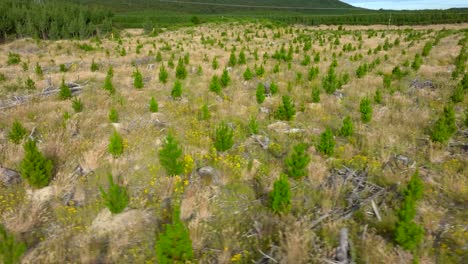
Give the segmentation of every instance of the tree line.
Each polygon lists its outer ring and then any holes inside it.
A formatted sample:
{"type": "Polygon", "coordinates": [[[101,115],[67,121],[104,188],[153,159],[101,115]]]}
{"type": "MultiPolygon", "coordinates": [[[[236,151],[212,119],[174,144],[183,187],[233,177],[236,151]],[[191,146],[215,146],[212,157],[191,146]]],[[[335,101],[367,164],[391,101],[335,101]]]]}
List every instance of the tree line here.
{"type": "Polygon", "coordinates": [[[82,39],[112,30],[112,13],[101,8],[91,7],[70,3],[62,0],[41,1],[43,0],[2,0],[0,3],[0,41],[5,41],[9,36],[18,37],[30,37],[42,39],[59,39],[78,38],[82,39]]]}

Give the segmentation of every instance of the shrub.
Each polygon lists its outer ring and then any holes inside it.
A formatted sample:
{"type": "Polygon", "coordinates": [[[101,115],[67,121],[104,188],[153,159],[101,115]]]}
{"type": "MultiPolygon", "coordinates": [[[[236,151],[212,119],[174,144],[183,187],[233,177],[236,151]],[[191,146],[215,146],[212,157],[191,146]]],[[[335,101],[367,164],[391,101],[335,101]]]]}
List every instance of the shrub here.
{"type": "Polygon", "coordinates": [[[71,98],[72,94],[70,88],[65,83],[64,79],[62,77],[62,82],[60,88],[59,95],[59,99],[64,100],[71,98]]]}
{"type": "Polygon", "coordinates": [[[144,87],[143,78],[141,73],[137,68],[133,73],[134,82],[133,83],[134,88],[139,89],[143,88],[144,87]]]}
{"type": "Polygon", "coordinates": [[[381,90],[379,89],[377,89],[374,96],[374,102],[378,104],[381,104],[382,102],[382,97],[381,90]]]}
{"type": "Polygon", "coordinates": [[[0,262],[6,264],[13,264],[20,263],[21,257],[26,251],[26,246],[24,243],[17,241],[15,237],[7,232],[7,230],[0,223],[0,262]]]}
{"type": "Polygon", "coordinates": [[[253,74],[249,67],[248,66],[243,74],[244,79],[247,80],[251,80],[253,78],[253,74]]]}
{"type": "Polygon", "coordinates": [[[272,95],[273,95],[277,94],[279,89],[277,84],[273,82],[270,84],[270,91],[272,95]]]}
{"type": "Polygon", "coordinates": [[[335,72],[335,68],[334,67],[330,67],[328,72],[326,76],[325,75],[322,81],[322,85],[325,91],[329,94],[333,94],[339,87],[339,82],[335,72]]]}
{"type": "Polygon", "coordinates": [[[313,87],[312,90],[312,102],[317,103],[321,102],[320,101],[320,88],[318,87],[313,87]]]}
{"type": "Polygon", "coordinates": [[[270,194],[271,206],[272,211],[277,214],[289,213],[291,206],[291,192],[289,183],[287,175],[281,174],[279,179],[274,182],[273,190],[270,194]]]}
{"type": "Polygon", "coordinates": [[[412,69],[416,71],[419,70],[422,64],[423,63],[422,58],[420,54],[416,54],[413,62],[411,65],[412,69]]]}
{"type": "Polygon", "coordinates": [[[452,102],[457,103],[459,103],[463,101],[464,99],[465,89],[463,89],[463,87],[461,83],[458,85],[457,85],[451,97],[452,102]]]}
{"type": "Polygon", "coordinates": [[[114,94],[115,93],[115,89],[112,83],[112,76],[108,74],[105,79],[105,80],[104,84],[103,89],[107,90],[110,94],[114,94]]]}
{"type": "Polygon", "coordinates": [[[244,50],[241,50],[239,54],[239,58],[238,63],[239,65],[243,65],[246,64],[246,59],[245,55],[244,50]]]}
{"type": "Polygon", "coordinates": [[[429,42],[427,42],[423,48],[422,55],[424,57],[428,56],[433,46],[433,44],[430,40],[429,42]]]}
{"type": "Polygon", "coordinates": [[[291,121],[294,117],[296,112],[295,107],[295,105],[290,96],[282,96],[282,103],[276,111],[275,113],[275,117],[280,120],[291,121]]]}
{"type": "Polygon", "coordinates": [[[354,132],[354,126],[352,120],[349,116],[346,116],[343,120],[343,124],[340,130],[340,134],[345,137],[352,136],[354,132]]]}
{"type": "Polygon", "coordinates": [[[228,150],[232,147],[234,143],[233,138],[233,129],[224,122],[223,122],[216,128],[215,133],[215,139],[214,145],[216,150],[220,152],[223,152],[228,150]]]}
{"type": "Polygon", "coordinates": [[[237,64],[237,60],[235,55],[233,50],[230,55],[229,62],[228,61],[228,66],[233,67],[237,64]]]}
{"type": "Polygon", "coordinates": [[[163,232],[159,236],[156,242],[155,249],[156,250],[157,262],[161,264],[186,263],[192,263],[193,259],[193,254],[192,243],[190,237],[189,231],[182,221],[180,219],[180,210],[178,206],[174,210],[173,215],[173,219],[171,224],[166,224],[163,232]]]}
{"type": "Polygon", "coordinates": [[[364,123],[367,123],[371,121],[372,115],[372,108],[370,100],[366,97],[367,98],[362,99],[360,103],[360,107],[361,119],[364,123]]]}
{"type": "Polygon", "coordinates": [[[212,62],[212,66],[213,70],[215,70],[219,68],[219,64],[216,57],[214,57],[212,62]]]}
{"type": "Polygon", "coordinates": [[[108,116],[111,123],[118,123],[119,121],[119,116],[117,110],[115,108],[111,108],[110,112],[109,110],[109,114],[108,116]]]}
{"type": "Polygon", "coordinates": [[[174,98],[180,98],[182,95],[182,85],[180,81],[179,80],[175,80],[177,81],[175,82],[172,90],[171,91],[171,96],[174,98]]]}
{"type": "Polygon", "coordinates": [[[159,81],[164,84],[167,83],[168,73],[163,63],[160,68],[159,75],[159,81]]]}
{"type": "Polygon", "coordinates": [[[108,148],[109,153],[115,158],[117,158],[123,154],[123,150],[124,148],[123,143],[123,139],[119,133],[115,130],[114,130],[113,134],[110,136],[109,141],[110,142],[108,148]]]}
{"type": "Polygon", "coordinates": [[[159,152],[159,158],[161,166],[165,169],[167,174],[170,176],[181,175],[184,170],[184,164],[182,160],[181,161],[182,155],[182,150],[177,141],[170,133],[166,138],[161,149],[159,152]]]}
{"type": "Polygon", "coordinates": [[[72,107],[76,113],[82,112],[84,107],[84,106],[80,98],[74,98],[72,101],[72,107]]]}
{"type": "Polygon", "coordinates": [[[183,80],[184,79],[187,77],[187,71],[185,67],[184,61],[180,58],[177,65],[176,70],[176,78],[179,79],[183,80]]]}
{"type": "Polygon", "coordinates": [[[117,214],[122,212],[127,206],[129,201],[129,197],[127,189],[123,186],[119,186],[119,185],[114,183],[112,174],[108,174],[109,187],[107,192],[104,191],[102,187],[100,187],[100,192],[106,206],[112,214],[117,214]]]}
{"type": "Polygon", "coordinates": [[[156,59],[155,57],[156,62],[161,62],[162,60],[162,55],[160,51],[158,51],[156,55],[156,59]]]}
{"type": "Polygon", "coordinates": [[[335,142],[333,132],[329,129],[327,128],[320,136],[320,140],[318,146],[317,145],[317,150],[326,155],[331,156],[333,155],[334,151],[335,142]]]}
{"type": "Polygon", "coordinates": [[[60,72],[64,72],[63,73],[68,71],[67,66],[64,64],[60,64],[59,67],[60,72]]]}
{"type": "Polygon", "coordinates": [[[256,99],[258,104],[260,104],[264,102],[265,98],[265,89],[262,83],[259,83],[257,87],[256,94],[256,99]]]}
{"type": "Polygon", "coordinates": [[[219,95],[220,93],[221,95],[221,82],[218,76],[216,75],[214,75],[211,80],[209,90],[219,95]]]}
{"type": "Polygon", "coordinates": [[[27,131],[19,121],[15,120],[12,125],[12,127],[8,134],[8,138],[11,139],[9,140],[16,144],[19,144],[27,134],[27,131]]]}
{"type": "Polygon", "coordinates": [[[95,63],[94,59],[93,59],[91,64],[90,69],[92,72],[95,72],[99,70],[99,64],[95,63]]]}
{"type": "Polygon", "coordinates": [[[43,155],[38,149],[35,141],[29,139],[24,145],[24,157],[20,165],[20,170],[22,178],[28,181],[29,184],[34,187],[40,188],[44,187],[48,185],[52,177],[53,169],[53,165],[52,161],[43,156],[43,155]]]}
{"type": "Polygon", "coordinates": [[[256,67],[255,65],[255,69],[256,75],[260,77],[264,75],[265,71],[263,64],[261,64],[260,67],[256,67]]]}
{"type": "Polygon", "coordinates": [[[308,80],[311,81],[318,77],[319,71],[319,70],[318,66],[314,67],[311,67],[311,68],[308,73],[308,80]]]}
{"type": "Polygon", "coordinates": [[[286,170],[286,174],[290,177],[297,179],[302,177],[307,176],[307,167],[310,161],[310,158],[306,151],[307,149],[307,145],[302,143],[295,146],[294,146],[293,150],[289,157],[285,159],[286,170]]]}
{"type": "Polygon", "coordinates": [[[391,86],[391,82],[392,80],[391,75],[384,75],[383,78],[383,87],[387,89],[389,89],[391,86]]]}
{"type": "Polygon", "coordinates": [[[154,113],[158,112],[158,104],[154,97],[153,96],[150,100],[149,107],[150,112],[154,113]]]}
{"type": "Polygon", "coordinates": [[[220,83],[222,87],[227,87],[229,84],[231,80],[228,72],[225,68],[222,74],[220,79],[220,83]]]}
{"type": "Polygon", "coordinates": [[[15,65],[20,63],[21,61],[20,55],[16,53],[9,52],[8,54],[7,65],[15,65]]]}

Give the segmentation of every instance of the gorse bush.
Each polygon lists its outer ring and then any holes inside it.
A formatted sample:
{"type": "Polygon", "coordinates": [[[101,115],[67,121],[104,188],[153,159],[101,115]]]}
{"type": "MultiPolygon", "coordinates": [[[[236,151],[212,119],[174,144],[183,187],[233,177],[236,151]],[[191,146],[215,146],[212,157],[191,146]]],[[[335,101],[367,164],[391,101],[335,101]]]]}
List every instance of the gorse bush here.
{"type": "Polygon", "coordinates": [[[372,115],[372,106],[369,98],[365,97],[367,98],[362,99],[360,103],[360,107],[361,119],[364,123],[367,123],[371,121],[372,115]]]}
{"type": "Polygon", "coordinates": [[[27,248],[25,244],[16,240],[16,239],[13,235],[8,233],[4,226],[0,224],[0,263],[7,264],[13,264],[20,263],[21,257],[25,253],[27,248]]]}
{"type": "Polygon", "coordinates": [[[184,170],[184,163],[182,159],[182,150],[177,141],[170,133],[166,138],[161,149],[159,151],[159,160],[161,165],[166,171],[169,176],[181,175],[184,170]]]}
{"type": "Polygon", "coordinates": [[[416,215],[416,209],[417,201],[422,198],[424,185],[417,170],[411,178],[405,190],[403,191],[404,199],[400,208],[397,214],[398,218],[396,225],[394,237],[396,242],[405,249],[410,250],[415,249],[421,242],[424,236],[424,232],[423,228],[418,225],[414,222],[414,218],[416,215]]]}
{"type": "Polygon", "coordinates": [[[354,126],[352,121],[350,117],[348,116],[346,116],[343,120],[343,122],[342,126],[340,130],[340,135],[344,136],[345,137],[352,136],[354,132],[354,126]]]}
{"type": "Polygon", "coordinates": [[[310,161],[310,158],[306,151],[307,149],[307,145],[302,143],[294,146],[293,150],[289,156],[289,157],[285,159],[286,170],[286,174],[290,177],[297,179],[302,177],[307,176],[308,172],[307,171],[307,167],[310,161]]]}
{"type": "Polygon", "coordinates": [[[169,74],[168,73],[163,63],[160,68],[159,75],[159,81],[164,84],[167,83],[167,79],[169,74]]]}
{"type": "Polygon", "coordinates": [[[149,109],[151,113],[154,113],[158,112],[158,104],[155,98],[153,97],[151,97],[149,104],[149,109]]]}
{"type": "Polygon", "coordinates": [[[211,91],[219,95],[221,94],[221,88],[222,90],[221,83],[221,82],[218,76],[216,75],[214,75],[211,80],[209,88],[210,90],[211,91]]]}
{"type": "Polygon", "coordinates": [[[43,155],[38,149],[35,141],[30,139],[24,144],[24,157],[20,164],[20,171],[22,178],[26,180],[31,186],[35,187],[40,188],[44,187],[48,185],[52,178],[53,170],[53,165],[52,161],[43,156],[43,155]]]}
{"type": "Polygon", "coordinates": [[[176,80],[173,87],[171,91],[171,96],[174,98],[180,98],[182,95],[182,85],[180,81],[178,80],[176,80]]]}
{"type": "Polygon", "coordinates": [[[176,70],[176,78],[182,80],[186,78],[187,76],[187,70],[186,70],[184,61],[180,58],[177,65],[176,70]]]}
{"type": "Polygon", "coordinates": [[[119,116],[117,110],[115,108],[111,108],[111,111],[110,109],[108,117],[110,122],[114,123],[118,123],[119,121],[119,116]]]}
{"type": "Polygon", "coordinates": [[[256,99],[258,104],[262,104],[265,100],[265,89],[262,83],[259,83],[257,86],[256,95],[256,99]]]}
{"type": "Polygon", "coordinates": [[[114,183],[112,174],[108,174],[109,187],[106,193],[102,187],[100,187],[100,192],[106,206],[112,214],[117,214],[122,212],[127,206],[129,201],[129,197],[127,189],[123,186],[119,186],[119,185],[114,183]]]}
{"type": "Polygon", "coordinates": [[[110,142],[108,148],[109,153],[115,158],[117,158],[123,154],[123,150],[124,148],[123,143],[123,139],[119,133],[115,130],[114,130],[113,134],[110,136],[109,141],[110,142]]]}
{"type": "Polygon", "coordinates": [[[320,136],[319,144],[317,146],[317,150],[326,155],[331,156],[332,156],[334,152],[335,142],[334,136],[332,131],[331,130],[327,128],[320,136]]]}
{"type": "Polygon", "coordinates": [[[282,120],[289,121],[293,119],[296,113],[295,106],[294,102],[292,101],[291,97],[287,96],[282,96],[282,103],[275,112],[274,114],[276,119],[282,120]]]}
{"type": "Polygon", "coordinates": [[[143,88],[144,87],[143,78],[141,73],[137,68],[133,73],[133,77],[134,79],[133,84],[134,88],[139,89],[143,88]]]}
{"type": "Polygon", "coordinates": [[[72,94],[72,93],[69,87],[65,83],[64,79],[62,79],[62,82],[60,86],[59,95],[59,99],[64,100],[71,98],[72,94]]]}
{"type": "Polygon", "coordinates": [[[232,128],[227,124],[225,122],[221,122],[221,124],[216,128],[215,132],[214,145],[216,150],[220,152],[223,152],[228,150],[232,147],[234,143],[233,138],[234,133],[232,128]]]}
{"type": "Polygon", "coordinates": [[[270,198],[271,208],[273,212],[277,214],[281,214],[288,213],[291,208],[291,192],[289,183],[288,178],[285,174],[281,174],[279,179],[274,182],[273,189],[270,194],[270,198]]]}
{"type": "Polygon", "coordinates": [[[156,242],[155,249],[157,258],[157,262],[161,264],[187,263],[191,263],[194,259],[192,245],[192,240],[191,242],[189,231],[182,221],[180,219],[180,210],[178,205],[174,210],[171,224],[166,224],[163,232],[159,236],[156,242]]]}
{"type": "Polygon", "coordinates": [[[23,126],[18,120],[15,120],[12,125],[12,127],[8,134],[8,136],[9,140],[16,144],[19,144],[24,138],[27,134],[27,131],[23,126]]]}

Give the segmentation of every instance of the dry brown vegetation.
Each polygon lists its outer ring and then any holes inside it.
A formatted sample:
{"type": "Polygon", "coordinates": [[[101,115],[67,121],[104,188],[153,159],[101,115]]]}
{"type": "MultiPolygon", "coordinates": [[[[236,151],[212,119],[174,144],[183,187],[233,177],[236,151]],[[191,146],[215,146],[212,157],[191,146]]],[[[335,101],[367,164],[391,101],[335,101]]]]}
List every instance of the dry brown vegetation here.
{"type": "Polygon", "coordinates": [[[0,222],[29,247],[23,258],[23,263],[154,263],[156,259],[154,244],[165,220],[165,199],[171,198],[179,181],[187,185],[182,197],[181,217],[188,227],[197,263],[331,263],[338,245],[340,228],[349,228],[352,245],[351,254],[356,263],[412,263],[412,254],[397,246],[393,239],[396,211],[402,199],[400,192],[416,169],[420,171],[425,187],[424,196],[418,207],[416,220],[425,230],[424,240],[413,254],[423,263],[460,263],[467,258],[466,205],[468,198],[465,112],[467,99],[455,107],[459,131],[451,141],[465,144],[464,149],[430,142],[429,131],[459,81],[451,78],[454,60],[462,47],[456,43],[466,35],[467,24],[444,27],[450,31],[432,50],[418,71],[413,71],[409,65],[428,40],[433,40],[443,27],[433,26],[412,28],[362,27],[269,27],[262,24],[211,24],[165,32],[155,37],[148,37],[137,31],[123,32],[120,45],[117,38],[83,41],[41,41],[22,39],[0,46],[0,72],[7,78],[0,83],[0,102],[6,106],[14,96],[39,93],[47,86],[47,76],[57,88],[62,80],[86,85],[79,96],[85,106],[82,112],[74,113],[70,100],[61,101],[55,96],[34,99],[24,104],[0,111],[0,166],[18,170],[24,148],[9,141],[7,135],[14,120],[18,120],[30,131],[35,127],[39,149],[55,162],[54,178],[49,186],[38,190],[30,188],[26,182],[11,186],[0,186],[0,222]],[[310,144],[307,152],[311,158],[306,178],[291,181],[292,207],[289,214],[278,216],[269,211],[268,193],[284,168],[284,157],[298,141],[310,144]],[[345,166],[367,174],[367,181],[384,188],[384,194],[375,198],[382,220],[377,220],[369,201],[365,201],[348,216],[334,215],[312,226],[316,220],[327,214],[347,208],[351,189],[351,182],[326,183],[345,166]],[[247,65],[237,65],[229,69],[231,83],[218,95],[208,90],[213,74],[222,75],[234,46],[236,56],[243,48],[251,70],[264,63],[265,76],[246,81],[242,78],[247,65]],[[159,164],[158,150],[169,131],[181,142],[185,164],[184,175],[169,178],[159,164]],[[130,196],[129,208],[121,214],[111,215],[103,203],[98,187],[107,185],[107,175],[110,171],[121,184],[127,186],[130,196]],[[312,103],[312,87],[319,86],[335,56],[338,76],[349,73],[350,81],[339,90],[343,95],[321,93],[319,103],[312,103]],[[213,146],[214,128],[223,120],[234,126],[234,148],[224,153],[217,153],[213,146]],[[188,77],[182,81],[182,98],[176,101],[170,97],[175,78],[175,70],[167,66],[173,55],[174,66],[184,54],[189,54],[188,77]],[[297,114],[292,121],[278,123],[273,114],[281,102],[281,95],[290,95],[295,103],[297,114]],[[360,120],[359,103],[366,95],[373,100],[376,89],[382,89],[383,103],[373,105],[372,121],[366,125],[360,120]],[[335,153],[329,158],[316,150],[320,135],[327,127],[335,131],[335,153]],[[279,93],[268,98],[260,105],[254,100],[258,82],[275,82],[279,87],[279,93]],[[124,154],[115,160],[107,151],[108,139],[115,128],[124,138],[124,154]],[[269,149],[265,150],[249,135],[248,120],[252,116],[257,118],[261,134],[270,139],[269,149]],[[409,74],[392,82],[391,89],[383,88],[382,75],[390,74],[396,65],[409,74]],[[295,50],[291,64],[270,58],[284,44],[287,51],[291,44],[295,50]],[[201,181],[196,169],[210,165],[218,171],[218,181],[201,181]],[[346,138],[337,135],[344,117],[349,115],[354,123],[354,135],[346,138]],[[113,84],[117,92],[113,96],[102,88],[110,64],[114,70],[113,84]],[[378,57],[381,62],[361,79],[355,73],[360,63],[372,63],[378,57]],[[132,64],[136,64],[144,78],[144,89],[133,88],[132,64]],[[435,82],[436,88],[410,89],[409,85],[414,78],[435,82]],[[169,73],[168,83],[163,84],[157,79],[162,62],[169,73]],[[20,54],[22,63],[16,65],[7,65],[9,51],[20,54]],[[393,44],[398,37],[401,44],[367,55],[387,40],[393,44]],[[119,124],[112,124],[107,117],[112,106],[119,112],[119,124]],[[208,120],[198,120],[199,112],[205,102],[212,117],[208,120]],[[311,66],[319,66],[319,77],[311,81],[306,78],[311,66]],[[148,103],[153,96],[159,105],[159,113],[150,113],[148,103]],[[29,77],[36,82],[36,90],[26,90],[23,83],[29,77]],[[310,66],[300,65],[305,53],[312,56],[310,66]],[[304,41],[310,38],[312,45],[310,51],[303,51],[304,41]],[[97,73],[90,70],[92,59],[101,66],[97,73]],[[44,76],[35,75],[36,62],[43,68],[44,76]],[[355,51],[343,52],[342,46],[350,42],[355,51]],[[71,64],[67,72],[59,72],[59,64],[71,64]],[[89,44],[94,50],[86,51],[79,48],[79,44],[89,44]],[[213,71],[212,61],[215,56],[221,66],[213,71]],[[161,52],[163,61],[155,62],[156,52],[161,52]],[[363,54],[362,60],[349,60],[356,54],[363,54]],[[213,44],[204,44],[201,38],[214,40],[213,44]],[[272,73],[276,64],[280,65],[280,73],[272,73]],[[320,62],[314,62],[314,54],[320,54],[320,62]],[[73,198],[65,203],[64,197],[70,194],[73,198]],[[403,162],[396,157],[406,157],[410,162],[403,162]],[[70,119],[64,119],[64,112],[69,112],[70,119]],[[126,56],[119,55],[122,48],[126,50],[126,56]],[[259,57],[256,61],[253,54],[256,49],[259,57]],[[75,172],[78,165],[83,173],[75,172]],[[338,37],[340,45],[333,44],[338,37]]]}

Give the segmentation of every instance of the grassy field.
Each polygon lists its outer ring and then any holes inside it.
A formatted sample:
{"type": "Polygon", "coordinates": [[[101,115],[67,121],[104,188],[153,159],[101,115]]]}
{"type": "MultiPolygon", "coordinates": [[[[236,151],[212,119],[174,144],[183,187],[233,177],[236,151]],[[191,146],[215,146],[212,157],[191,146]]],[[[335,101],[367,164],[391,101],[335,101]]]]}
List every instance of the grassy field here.
{"type": "Polygon", "coordinates": [[[466,259],[467,223],[467,97],[454,101],[453,94],[465,73],[466,59],[456,59],[466,46],[468,24],[403,27],[387,26],[280,26],[259,21],[240,23],[227,21],[165,31],[151,38],[138,29],[124,30],[120,36],[86,41],[70,40],[50,41],[22,39],[0,46],[0,108],[16,103],[18,96],[39,94],[46,88],[48,78],[56,89],[63,80],[83,85],[82,93],[61,101],[56,94],[46,97],[35,96],[17,106],[0,110],[0,163],[2,167],[18,170],[25,155],[23,145],[28,135],[37,140],[38,149],[54,163],[53,179],[45,188],[34,188],[25,180],[17,184],[0,184],[0,221],[8,232],[27,247],[21,263],[154,263],[159,259],[156,247],[170,219],[170,208],[180,205],[180,218],[189,231],[194,263],[331,263],[336,258],[340,229],[348,228],[351,248],[348,253],[355,263],[420,263],[461,263],[466,259]],[[395,241],[395,232],[406,186],[417,170],[425,190],[417,204],[414,219],[424,232],[423,239],[411,250],[406,250],[395,241]],[[303,176],[286,178],[291,193],[290,208],[279,214],[272,210],[272,191],[281,174],[288,171],[287,161],[292,155],[294,146],[301,143],[306,146],[304,155],[310,159],[303,176]],[[111,214],[98,187],[107,189],[109,172],[118,185],[127,188],[130,202],[122,213],[111,214]],[[161,164],[160,152],[169,133],[177,139],[183,154],[179,157],[183,172],[171,177],[161,164]],[[452,100],[456,127],[449,141],[440,144],[431,139],[435,123],[452,100]],[[216,131],[224,121],[233,132],[233,146],[226,151],[216,150],[216,131]],[[290,96],[297,112],[289,122],[277,117],[284,96],[290,96]],[[123,137],[123,154],[114,158],[109,152],[109,138],[115,130],[123,137]],[[213,76],[221,77],[225,71],[231,80],[217,93],[210,91],[213,76]],[[15,119],[28,131],[17,145],[10,136],[15,119]],[[322,139],[327,128],[332,134],[331,152],[324,153],[322,139]],[[361,104],[368,98],[372,109],[370,121],[364,121],[361,104]],[[111,80],[115,94],[103,89],[111,65],[114,71],[111,80]],[[346,137],[342,131],[343,121],[347,116],[355,130],[346,137]],[[414,79],[431,82],[433,87],[410,87],[414,79]],[[179,60],[187,72],[187,78],[175,77],[179,60]],[[199,169],[209,167],[216,172],[206,181],[199,169]],[[144,87],[137,90],[134,75],[141,72],[144,87]],[[183,94],[175,99],[173,88],[179,81],[183,94]],[[158,112],[151,112],[149,106],[152,97],[158,103],[158,112]],[[163,66],[168,72],[167,82],[160,81],[163,66]],[[83,110],[75,111],[72,105],[81,99],[83,110]],[[110,121],[111,108],[118,112],[118,118],[110,121]],[[272,84],[276,84],[278,91],[269,96],[272,84]],[[335,92],[325,84],[333,79],[335,92]],[[241,50],[245,55],[245,64],[239,62],[241,50]],[[253,73],[251,78],[244,77],[248,67],[253,73]],[[336,79],[329,76],[332,68],[336,79]]]}

